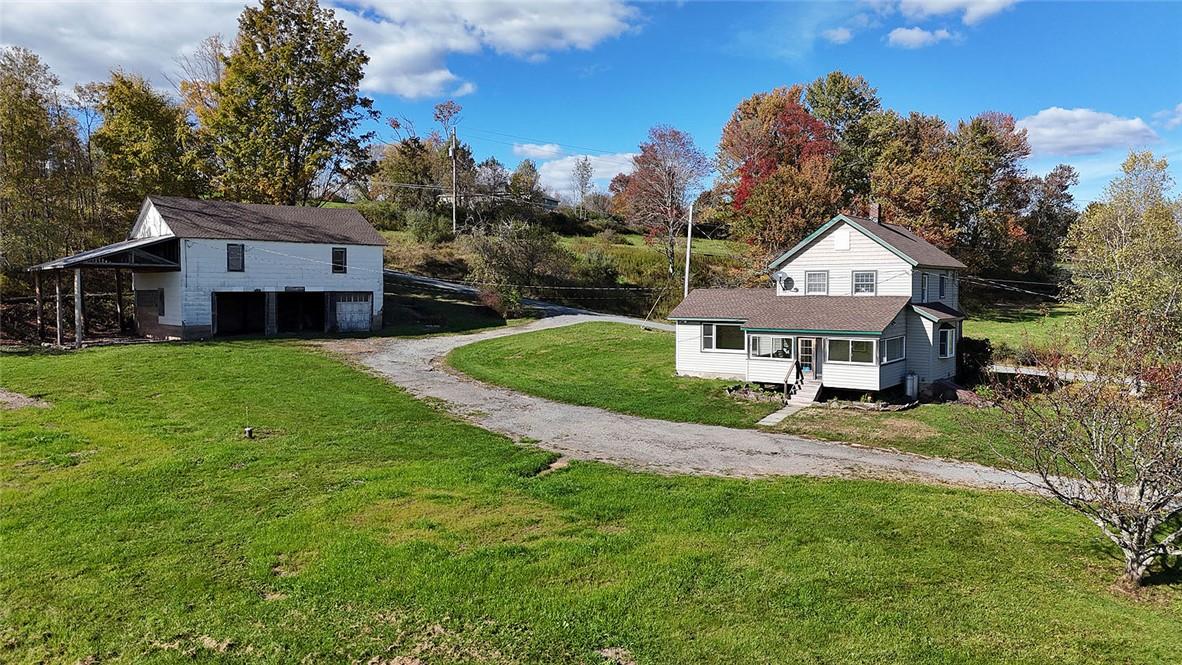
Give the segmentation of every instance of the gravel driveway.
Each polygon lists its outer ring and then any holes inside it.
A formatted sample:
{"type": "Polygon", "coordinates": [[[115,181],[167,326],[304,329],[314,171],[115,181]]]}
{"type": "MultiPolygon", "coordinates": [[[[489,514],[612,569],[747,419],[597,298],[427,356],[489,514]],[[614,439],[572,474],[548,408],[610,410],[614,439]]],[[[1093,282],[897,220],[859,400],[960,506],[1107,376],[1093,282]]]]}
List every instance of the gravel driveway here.
{"type": "Polygon", "coordinates": [[[543,448],[574,459],[599,461],[635,469],[660,472],[747,477],[787,475],[869,477],[1033,492],[1032,478],[971,463],[946,460],[753,430],[658,420],[616,413],[596,408],[561,403],[484,384],[445,369],[441,359],[452,349],[482,340],[592,321],[620,322],[668,330],[672,327],[623,317],[582,314],[548,317],[523,326],[495,329],[462,335],[415,338],[376,338],[328,342],[327,348],[350,356],[416,396],[442,399],[454,413],[483,428],[507,435],[516,440],[531,439],[543,448]]]}

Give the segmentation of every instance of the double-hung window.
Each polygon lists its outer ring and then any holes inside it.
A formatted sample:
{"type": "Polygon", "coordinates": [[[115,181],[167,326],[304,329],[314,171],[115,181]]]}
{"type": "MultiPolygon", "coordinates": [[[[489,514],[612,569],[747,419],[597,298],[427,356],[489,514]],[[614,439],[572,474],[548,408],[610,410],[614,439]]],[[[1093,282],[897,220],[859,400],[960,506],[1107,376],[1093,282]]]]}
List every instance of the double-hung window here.
{"type": "Polygon", "coordinates": [[[227,271],[232,272],[244,272],[244,244],[238,243],[229,243],[226,245],[227,257],[227,271]]]}
{"type": "Polygon", "coordinates": [[[805,273],[805,295],[828,295],[828,271],[810,271],[805,273]]]}
{"type": "Polygon", "coordinates": [[[739,325],[732,325],[708,323],[702,324],[701,347],[703,351],[745,351],[744,333],[739,325]]]}
{"type": "Polygon", "coordinates": [[[883,340],[881,343],[881,363],[886,364],[896,362],[905,359],[905,336],[898,336],[883,340]]]}
{"type": "Polygon", "coordinates": [[[828,340],[827,361],[832,362],[858,364],[874,364],[874,341],[868,340],[832,339],[828,340]]]}
{"type": "Polygon", "coordinates": [[[858,295],[874,295],[876,292],[876,279],[877,273],[874,271],[855,271],[852,276],[853,286],[853,294],[858,295]]]}
{"type": "Polygon", "coordinates": [[[332,273],[347,273],[347,248],[341,247],[334,247],[332,250],[332,273]]]}
{"type": "Polygon", "coordinates": [[[938,332],[939,358],[950,358],[955,355],[956,335],[956,328],[947,324],[942,324],[938,332]]]}
{"type": "Polygon", "coordinates": [[[944,300],[946,296],[946,279],[947,279],[945,275],[939,275],[939,299],[944,300]]]}
{"type": "Polygon", "coordinates": [[[789,360],[793,358],[793,338],[762,335],[754,335],[750,337],[749,357],[756,358],[785,359],[789,360]]]}
{"type": "Polygon", "coordinates": [[[926,303],[928,300],[928,273],[921,273],[920,300],[921,303],[926,303]]]}

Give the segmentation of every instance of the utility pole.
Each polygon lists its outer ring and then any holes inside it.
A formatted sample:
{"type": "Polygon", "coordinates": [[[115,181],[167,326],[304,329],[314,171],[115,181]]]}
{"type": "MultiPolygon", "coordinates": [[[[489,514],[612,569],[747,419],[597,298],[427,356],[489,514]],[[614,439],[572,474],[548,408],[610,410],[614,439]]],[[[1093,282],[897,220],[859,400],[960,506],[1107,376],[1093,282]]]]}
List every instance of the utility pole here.
{"type": "Polygon", "coordinates": [[[452,225],[453,237],[457,232],[458,227],[457,222],[457,200],[458,196],[457,181],[457,145],[456,130],[453,126],[452,130],[451,145],[449,152],[452,162],[452,225]]]}
{"type": "Polygon", "coordinates": [[[692,236],[693,215],[694,207],[694,202],[691,202],[687,229],[685,267],[684,278],[683,297],[688,296],[690,275],[690,260],[692,236]]]}

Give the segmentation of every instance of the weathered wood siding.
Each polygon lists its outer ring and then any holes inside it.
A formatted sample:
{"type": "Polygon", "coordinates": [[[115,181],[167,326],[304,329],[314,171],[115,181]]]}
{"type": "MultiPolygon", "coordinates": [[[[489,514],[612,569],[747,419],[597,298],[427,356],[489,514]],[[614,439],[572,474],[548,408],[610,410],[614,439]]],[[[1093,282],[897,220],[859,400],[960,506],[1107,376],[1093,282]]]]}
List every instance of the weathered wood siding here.
{"type": "Polygon", "coordinates": [[[676,371],[679,375],[705,377],[745,379],[746,374],[746,351],[702,351],[701,346],[701,322],[677,322],[675,336],[676,341],[675,354],[676,371]]]}
{"type": "Polygon", "coordinates": [[[849,224],[841,223],[834,226],[817,238],[780,269],[793,280],[794,291],[785,291],[778,285],[779,295],[794,296],[805,295],[805,273],[813,271],[828,271],[828,295],[852,295],[852,272],[857,271],[877,271],[877,295],[885,296],[898,295],[910,295],[912,291],[911,266],[905,261],[849,224]],[[834,235],[848,233],[848,249],[836,249],[843,245],[834,235]]]}

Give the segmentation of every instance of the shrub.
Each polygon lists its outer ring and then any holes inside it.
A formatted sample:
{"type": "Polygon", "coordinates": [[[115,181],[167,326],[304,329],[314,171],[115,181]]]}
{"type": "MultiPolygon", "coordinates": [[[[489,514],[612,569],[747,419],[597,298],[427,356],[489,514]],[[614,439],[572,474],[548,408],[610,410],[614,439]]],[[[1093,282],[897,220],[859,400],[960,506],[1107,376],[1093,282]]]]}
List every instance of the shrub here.
{"type": "Polygon", "coordinates": [[[513,287],[496,287],[486,288],[480,290],[479,299],[482,304],[496,312],[503,318],[519,317],[524,314],[524,308],[522,304],[522,298],[519,290],[513,287]]]}
{"type": "Polygon", "coordinates": [[[612,286],[617,284],[619,277],[619,272],[614,258],[602,250],[592,249],[578,259],[575,265],[575,277],[581,284],[597,286],[612,286]]]}
{"type": "Polygon", "coordinates": [[[402,209],[394,203],[386,201],[362,201],[355,207],[377,230],[397,231],[406,227],[402,209]]]}
{"type": "Polygon", "coordinates": [[[451,222],[447,219],[424,209],[412,209],[405,214],[405,225],[411,236],[415,241],[424,244],[437,245],[455,238],[451,229],[451,222]]]}
{"type": "Polygon", "coordinates": [[[957,380],[963,385],[974,385],[985,380],[988,369],[994,362],[994,350],[989,339],[977,339],[963,336],[958,342],[957,349],[957,380]]]}

